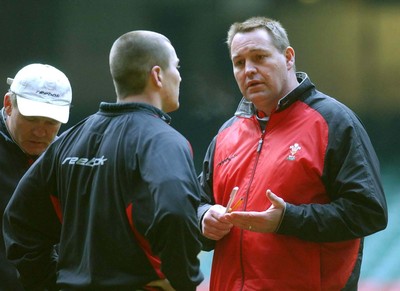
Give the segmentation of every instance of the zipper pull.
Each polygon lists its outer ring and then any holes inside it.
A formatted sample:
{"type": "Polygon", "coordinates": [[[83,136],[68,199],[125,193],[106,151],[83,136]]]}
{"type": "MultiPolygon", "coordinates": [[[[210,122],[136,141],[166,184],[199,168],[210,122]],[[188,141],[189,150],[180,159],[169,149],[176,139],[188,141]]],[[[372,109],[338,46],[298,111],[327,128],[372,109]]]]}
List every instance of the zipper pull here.
{"type": "Polygon", "coordinates": [[[263,129],[262,134],[258,143],[257,150],[257,152],[258,154],[261,150],[263,144],[265,132],[265,129],[264,131],[263,129]]]}
{"type": "Polygon", "coordinates": [[[263,139],[260,139],[258,143],[257,152],[259,153],[261,150],[263,142],[263,139]]]}

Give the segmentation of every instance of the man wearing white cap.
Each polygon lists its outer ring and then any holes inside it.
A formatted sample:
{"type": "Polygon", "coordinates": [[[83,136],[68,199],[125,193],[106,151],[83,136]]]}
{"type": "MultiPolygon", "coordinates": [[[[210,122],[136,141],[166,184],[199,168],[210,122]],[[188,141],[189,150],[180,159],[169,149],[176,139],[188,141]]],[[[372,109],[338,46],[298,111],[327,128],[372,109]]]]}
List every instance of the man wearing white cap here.
{"type": "MultiPolygon", "coordinates": [[[[2,214],[19,180],[39,155],[43,153],[55,138],[62,124],[68,121],[72,95],[71,87],[68,79],[65,74],[50,65],[38,64],[31,64],[22,68],[16,75],[14,79],[8,78],[7,82],[10,86],[9,91],[5,94],[0,119],[0,168],[1,172],[0,179],[0,226],[2,226],[2,214]]],[[[5,251],[2,231],[0,231],[0,290],[23,290],[17,278],[17,271],[5,258],[5,251]]]]}

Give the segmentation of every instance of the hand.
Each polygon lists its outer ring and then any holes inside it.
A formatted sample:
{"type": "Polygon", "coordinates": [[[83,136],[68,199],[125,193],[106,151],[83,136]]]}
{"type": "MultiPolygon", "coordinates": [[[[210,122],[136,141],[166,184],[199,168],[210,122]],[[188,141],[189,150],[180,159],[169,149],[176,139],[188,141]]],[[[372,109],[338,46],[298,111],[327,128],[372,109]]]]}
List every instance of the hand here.
{"type": "Polygon", "coordinates": [[[159,279],[161,280],[156,280],[149,283],[145,286],[154,287],[156,287],[160,289],[160,290],[169,291],[174,291],[176,290],[172,287],[167,279],[159,279]]]}
{"type": "Polygon", "coordinates": [[[230,222],[228,222],[224,215],[226,208],[220,205],[212,205],[209,209],[203,216],[202,225],[202,232],[204,236],[210,239],[214,240],[218,240],[222,238],[227,234],[228,234],[233,226],[230,222]]]}
{"type": "Polygon", "coordinates": [[[240,228],[252,231],[266,233],[275,232],[279,226],[286,205],[284,200],[273,193],[269,188],[266,192],[266,197],[271,201],[271,206],[266,210],[261,212],[253,211],[237,211],[230,213],[224,214],[227,221],[240,228]]]}

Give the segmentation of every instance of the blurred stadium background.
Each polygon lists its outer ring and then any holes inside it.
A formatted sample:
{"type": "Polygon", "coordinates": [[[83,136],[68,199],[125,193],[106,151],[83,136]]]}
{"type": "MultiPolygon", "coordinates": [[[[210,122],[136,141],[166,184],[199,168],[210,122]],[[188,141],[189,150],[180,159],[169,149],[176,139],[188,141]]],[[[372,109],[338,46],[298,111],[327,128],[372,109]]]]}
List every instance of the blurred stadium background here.
{"type": "MultiPolygon", "coordinates": [[[[0,89],[5,93],[8,89],[5,79],[13,76],[24,65],[34,62],[49,63],[61,69],[70,79],[73,89],[73,107],[69,123],[62,127],[62,131],[88,115],[96,112],[100,101],[114,101],[114,91],[108,68],[108,54],[113,41],[122,34],[130,30],[145,29],[161,32],[170,38],[181,61],[181,109],[171,114],[173,121],[172,125],[186,136],[193,146],[196,168],[200,171],[202,159],[208,144],[223,121],[232,115],[241,97],[234,80],[225,40],[227,29],[232,22],[241,21],[251,16],[263,15],[279,20],[288,31],[291,42],[296,51],[297,70],[307,72],[317,88],[345,103],[362,118],[380,159],[389,208],[389,224],[386,230],[366,238],[364,259],[359,290],[364,291],[400,290],[400,223],[400,137],[400,98],[399,94],[400,50],[400,2],[396,0],[159,0],[39,0],[35,1],[17,0],[0,0],[1,43],[0,48],[0,89]]],[[[208,279],[212,253],[200,253],[202,268],[208,279]]],[[[207,291],[207,279],[199,289],[207,291]]]]}

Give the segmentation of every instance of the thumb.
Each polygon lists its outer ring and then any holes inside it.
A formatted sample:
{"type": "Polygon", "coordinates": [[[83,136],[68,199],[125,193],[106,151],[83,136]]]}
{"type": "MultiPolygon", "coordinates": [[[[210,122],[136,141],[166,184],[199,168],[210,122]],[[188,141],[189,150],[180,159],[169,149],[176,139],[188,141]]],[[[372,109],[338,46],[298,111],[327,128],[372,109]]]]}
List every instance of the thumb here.
{"type": "Polygon", "coordinates": [[[266,191],[266,195],[269,200],[274,207],[277,208],[284,208],[285,206],[285,201],[280,197],[279,197],[275,194],[269,189],[266,191]]]}

